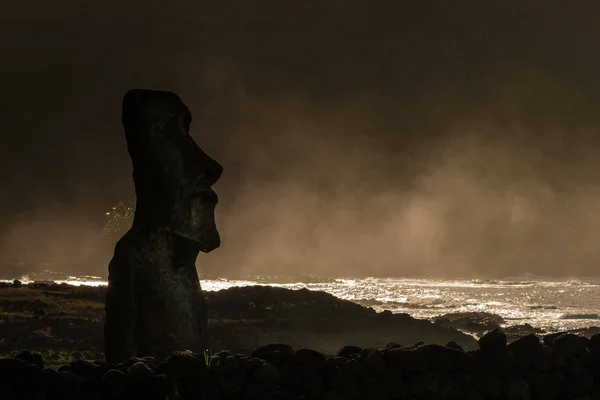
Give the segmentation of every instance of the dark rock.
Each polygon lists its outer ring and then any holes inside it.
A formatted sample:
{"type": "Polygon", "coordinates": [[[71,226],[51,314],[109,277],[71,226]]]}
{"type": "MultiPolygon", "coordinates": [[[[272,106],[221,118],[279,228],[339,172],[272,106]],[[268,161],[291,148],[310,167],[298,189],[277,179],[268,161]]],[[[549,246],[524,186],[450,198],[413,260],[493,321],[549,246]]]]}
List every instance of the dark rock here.
{"type": "Polygon", "coordinates": [[[238,358],[238,362],[241,368],[243,368],[246,372],[250,373],[254,373],[254,371],[255,371],[263,365],[264,361],[258,358],[243,356],[238,358]]]}
{"type": "Polygon", "coordinates": [[[136,197],[136,209],[132,227],[117,243],[109,268],[108,287],[106,296],[105,353],[108,362],[117,363],[135,355],[153,356],[162,361],[176,350],[185,349],[201,354],[206,348],[207,311],[195,264],[199,252],[210,252],[221,245],[214,218],[217,195],[210,189],[222,174],[222,167],[200,149],[189,134],[192,113],[175,93],[139,89],[127,91],[123,101],[122,118],[128,149],[132,163],[136,197]]]}
{"type": "Polygon", "coordinates": [[[326,390],[322,395],[321,399],[324,400],[345,400],[345,398],[335,390],[326,390]]]}
{"type": "Polygon", "coordinates": [[[320,374],[313,368],[308,365],[301,365],[291,366],[287,366],[282,369],[281,385],[309,398],[319,397],[324,384],[324,381],[320,374]]]}
{"type": "Polygon", "coordinates": [[[12,287],[15,288],[21,288],[22,286],[22,282],[18,280],[15,279],[12,284],[12,287]]]}
{"type": "Polygon", "coordinates": [[[543,337],[543,342],[545,346],[547,346],[551,347],[554,340],[565,333],[562,332],[559,332],[555,333],[549,334],[543,337]]]}
{"type": "Polygon", "coordinates": [[[367,372],[365,368],[361,363],[356,360],[349,360],[344,364],[339,367],[343,370],[344,370],[348,371],[354,375],[356,379],[361,379],[367,376],[367,372]]]}
{"type": "Polygon", "coordinates": [[[45,368],[43,374],[45,393],[52,393],[54,398],[66,398],[69,390],[69,386],[62,376],[59,372],[52,368],[45,368]]]}
{"type": "Polygon", "coordinates": [[[461,357],[460,351],[449,349],[448,347],[437,345],[425,345],[416,350],[418,353],[422,353],[426,357],[428,362],[429,368],[440,371],[450,371],[454,368],[453,361],[453,357],[457,354],[461,357]]]}
{"type": "Polygon", "coordinates": [[[350,355],[355,354],[360,354],[362,350],[362,348],[355,346],[345,346],[339,350],[338,355],[338,356],[343,357],[350,357],[350,355]]]}
{"type": "Polygon", "coordinates": [[[594,335],[590,337],[590,343],[589,341],[590,347],[590,349],[596,350],[596,351],[600,350],[600,333],[596,334],[594,334],[594,335]]]}
{"type": "Polygon", "coordinates": [[[253,376],[254,380],[260,384],[276,386],[279,383],[281,375],[278,369],[273,365],[268,362],[264,362],[254,373],[253,376]]]}
{"type": "Polygon", "coordinates": [[[535,400],[553,400],[558,399],[561,393],[560,383],[552,375],[539,372],[534,372],[529,375],[527,379],[531,392],[532,398],[535,400]]]}
{"type": "Polygon", "coordinates": [[[206,373],[207,367],[206,362],[198,357],[190,351],[177,351],[165,361],[165,371],[168,376],[173,379],[177,379],[189,377],[194,377],[206,373]]]}
{"type": "Polygon", "coordinates": [[[446,347],[457,350],[464,351],[463,347],[456,343],[457,342],[451,341],[446,344],[446,347]]]}
{"type": "Polygon", "coordinates": [[[409,393],[420,398],[433,399],[456,400],[464,398],[462,389],[453,378],[451,374],[443,371],[425,371],[419,375],[415,381],[410,384],[409,389],[409,393]]]}
{"type": "Polygon", "coordinates": [[[487,398],[494,399],[498,399],[501,397],[502,389],[501,380],[499,375],[490,365],[480,365],[472,371],[471,377],[474,390],[475,389],[487,398]]]}
{"type": "Polygon", "coordinates": [[[44,379],[43,374],[43,369],[36,365],[32,364],[28,364],[19,359],[13,358],[0,358],[0,379],[2,379],[6,382],[28,384],[43,384],[44,379]]]}
{"type": "Polygon", "coordinates": [[[507,338],[504,332],[499,329],[494,329],[481,337],[478,342],[481,350],[484,352],[493,352],[500,351],[505,349],[507,345],[507,338]]]}
{"type": "Polygon", "coordinates": [[[429,362],[426,354],[418,349],[407,349],[393,348],[391,349],[385,349],[384,351],[386,363],[389,367],[395,367],[404,371],[423,371],[429,368],[429,362]]]}
{"type": "Polygon", "coordinates": [[[174,382],[165,375],[157,375],[151,380],[150,387],[152,392],[156,398],[162,400],[166,398],[174,392],[175,388],[174,382]]]}
{"type": "Polygon", "coordinates": [[[91,379],[100,378],[104,374],[105,368],[101,366],[92,363],[86,360],[82,359],[77,359],[69,364],[72,372],[78,375],[87,379],[91,379]]]}
{"type": "Polygon", "coordinates": [[[217,381],[217,385],[220,394],[221,394],[226,398],[234,398],[242,394],[243,390],[241,386],[237,383],[228,380],[220,377],[217,381]]]}
{"type": "Polygon", "coordinates": [[[407,390],[406,386],[403,381],[403,375],[401,370],[396,368],[392,368],[386,370],[382,378],[382,382],[390,399],[404,399],[407,395],[407,390]]]}
{"type": "Polygon", "coordinates": [[[559,362],[559,364],[566,360],[568,360],[583,355],[590,346],[590,340],[585,337],[572,334],[564,334],[555,338],[552,342],[553,356],[554,360],[559,362]]]}
{"type": "Polygon", "coordinates": [[[305,368],[311,368],[315,370],[319,373],[322,373],[324,369],[326,360],[324,355],[316,351],[309,349],[299,349],[293,356],[292,361],[294,365],[299,366],[305,368]]]}
{"type": "Polygon", "coordinates": [[[524,379],[520,377],[512,377],[508,381],[506,389],[506,394],[505,396],[506,400],[531,400],[531,394],[528,383],[524,379]]]}
{"type": "Polygon", "coordinates": [[[258,385],[253,385],[246,388],[244,393],[242,399],[247,400],[305,400],[300,394],[287,391],[287,390],[270,386],[258,385]]]}
{"type": "Polygon", "coordinates": [[[77,385],[86,382],[86,378],[73,372],[72,370],[68,369],[60,371],[60,373],[63,379],[70,385],[77,385]]]}
{"type": "Polygon", "coordinates": [[[571,397],[584,395],[588,393],[592,390],[594,383],[594,377],[581,363],[577,358],[572,358],[564,368],[566,375],[566,379],[563,384],[563,393],[571,397]]]}
{"type": "Polygon", "coordinates": [[[293,356],[294,352],[291,346],[284,344],[273,343],[275,344],[268,344],[260,347],[254,350],[251,355],[253,357],[262,359],[271,363],[275,365],[281,365],[285,363],[293,356]]]}
{"type": "Polygon", "coordinates": [[[137,362],[127,369],[126,375],[134,379],[144,380],[145,379],[150,379],[154,377],[155,373],[149,366],[142,362],[137,362]]]}
{"type": "Polygon", "coordinates": [[[541,346],[541,342],[539,338],[533,334],[529,334],[513,342],[508,345],[508,349],[515,357],[522,358],[527,357],[531,357],[539,353],[541,346]]]}
{"type": "Polygon", "coordinates": [[[497,329],[505,322],[501,316],[484,312],[460,312],[458,313],[446,314],[433,319],[434,323],[448,328],[452,328],[474,333],[482,333],[490,330],[497,329]]]}
{"type": "Polygon", "coordinates": [[[362,398],[372,400],[388,400],[388,394],[386,390],[376,378],[372,377],[366,377],[362,382],[361,388],[362,398]]]}
{"type": "Polygon", "coordinates": [[[335,376],[331,379],[330,387],[338,393],[344,398],[350,400],[357,400],[361,397],[360,393],[360,389],[358,385],[358,381],[356,375],[349,369],[345,368],[341,368],[335,376]]]}
{"type": "Polygon", "coordinates": [[[21,360],[26,363],[35,365],[43,369],[44,365],[43,359],[41,354],[29,351],[21,351],[14,356],[14,358],[21,360]]]}
{"type": "Polygon", "coordinates": [[[471,388],[467,390],[465,396],[465,400],[486,400],[484,396],[480,392],[475,389],[474,389],[471,388]]]}
{"type": "Polygon", "coordinates": [[[105,391],[110,394],[118,393],[122,389],[123,389],[127,381],[127,377],[125,373],[119,370],[111,369],[106,372],[102,377],[101,384],[105,391]]]}
{"type": "Polygon", "coordinates": [[[370,374],[374,376],[379,377],[384,374],[386,368],[385,357],[383,352],[378,350],[372,350],[367,355],[364,360],[364,364],[367,370],[370,374]]]}
{"type": "Polygon", "coordinates": [[[531,363],[538,371],[547,372],[551,369],[552,365],[552,357],[553,351],[551,347],[545,346],[541,346],[537,355],[531,359],[531,363]]]}

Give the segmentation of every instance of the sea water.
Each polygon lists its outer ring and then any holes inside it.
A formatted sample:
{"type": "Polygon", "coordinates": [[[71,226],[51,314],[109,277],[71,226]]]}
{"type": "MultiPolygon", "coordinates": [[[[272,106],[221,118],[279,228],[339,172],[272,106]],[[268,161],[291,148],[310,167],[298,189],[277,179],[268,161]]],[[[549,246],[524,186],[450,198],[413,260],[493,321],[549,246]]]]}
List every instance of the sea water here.
{"type": "MultiPolygon", "coordinates": [[[[241,279],[200,279],[204,290],[213,291],[239,286],[264,285],[294,289],[306,288],[310,290],[327,292],[337,297],[355,302],[378,311],[389,310],[395,313],[407,313],[416,318],[431,319],[442,315],[454,313],[477,313],[484,312],[498,315],[505,320],[504,326],[528,324],[551,332],[585,328],[600,325],[600,278],[590,278],[553,279],[546,277],[527,276],[508,278],[500,280],[462,279],[447,280],[435,279],[370,278],[325,278],[314,276],[248,276],[241,279]]],[[[102,286],[108,283],[99,277],[87,276],[72,276],[46,271],[41,274],[33,274],[19,278],[24,283],[41,280],[79,285],[102,286]]]]}

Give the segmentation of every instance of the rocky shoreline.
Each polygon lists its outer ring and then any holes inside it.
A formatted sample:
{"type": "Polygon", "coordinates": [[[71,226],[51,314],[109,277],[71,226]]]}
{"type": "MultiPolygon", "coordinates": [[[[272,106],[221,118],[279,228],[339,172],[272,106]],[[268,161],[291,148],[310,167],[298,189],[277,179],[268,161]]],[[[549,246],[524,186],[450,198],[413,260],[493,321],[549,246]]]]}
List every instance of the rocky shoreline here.
{"type": "MultiPolygon", "coordinates": [[[[328,355],[335,355],[346,343],[368,348],[380,348],[391,342],[406,345],[422,342],[429,344],[445,344],[453,340],[465,349],[476,349],[477,343],[473,337],[452,328],[413,318],[406,314],[378,313],[371,309],[335,297],[327,293],[305,290],[294,290],[265,286],[233,287],[215,292],[204,292],[209,313],[209,348],[214,351],[226,349],[235,353],[250,354],[256,347],[271,343],[286,343],[295,348],[307,347],[328,355]]],[[[83,355],[89,359],[104,360],[102,344],[105,287],[74,286],[50,283],[37,283],[25,285],[0,283],[0,356],[23,350],[40,352],[50,365],[57,365],[67,359],[83,355]]]]}
{"type": "Polygon", "coordinates": [[[0,398],[7,400],[23,399],[201,399],[358,400],[434,399],[445,400],[489,400],[600,399],[600,335],[587,338],[571,334],[550,335],[541,339],[534,335],[529,335],[509,344],[503,331],[493,330],[480,337],[477,350],[466,351],[454,342],[445,346],[420,343],[412,346],[390,344],[378,350],[345,345],[335,356],[327,356],[317,351],[304,348],[296,350],[286,344],[269,344],[255,349],[250,356],[223,351],[214,355],[177,352],[163,362],[148,358],[133,358],[116,366],[80,359],[73,360],[57,368],[47,368],[41,355],[25,351],[0,360],[0,398]]]}

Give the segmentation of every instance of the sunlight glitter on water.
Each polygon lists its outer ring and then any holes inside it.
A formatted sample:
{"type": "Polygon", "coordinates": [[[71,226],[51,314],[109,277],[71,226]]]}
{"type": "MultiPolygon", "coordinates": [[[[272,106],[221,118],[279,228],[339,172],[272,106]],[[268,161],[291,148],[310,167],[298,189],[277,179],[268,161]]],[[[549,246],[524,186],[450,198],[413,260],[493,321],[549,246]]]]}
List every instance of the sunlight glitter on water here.
{"type": "MultiPolygon", "coordinates": [[[[483,312],[499,315],[506,321],[507,326],[527,323],[551,331],[596,326],[600,321],[597,306],[600,302],[600,287],[596,280],[571,279],[564,280],[538,279],[529,276],[522,280],[515,279],[495,280],[457,280],[373,278],[338,278],[302,277],[252,276],[245,279],[202,279],[201,284],[205,291],[216,291],[238,286],[264,285],[292,289],[306,289],[327,292],[337,297],[355,302],[378,311],[389,310],[395,313],[407,313],[415,317],[429,319],[445,314],[483,312]]],[[[74,285],[105,286],[107,282],[98,277],[78,277],[58,274],[45,276],[44,280],[74,285]]],[[[38,276],[30,276],[19,279],[24,283],[40,280],[38,276]]]]}

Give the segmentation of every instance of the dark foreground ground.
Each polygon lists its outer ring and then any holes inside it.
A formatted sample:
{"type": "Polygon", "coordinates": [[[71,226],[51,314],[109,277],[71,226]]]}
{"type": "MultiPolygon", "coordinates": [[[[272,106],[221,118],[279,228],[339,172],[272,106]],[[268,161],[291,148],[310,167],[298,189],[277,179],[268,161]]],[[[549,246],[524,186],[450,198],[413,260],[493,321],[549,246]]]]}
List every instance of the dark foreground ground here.
{"type": "Polygon", "coordinates": [[[297,291],[268,287],[246,287],[206,293],[210,316],[211,351],[206,354],[177,353],[162,363],[150,358],[135,358],[118,365],[105,365],[102,352],[102,329],[104,288],[72,287],[67,285],[39,284],[24,286],[2,284],[0,291],[0,399],[254,399],[377,400],[416,399],[519,400],[600,399],[600,335],[587,337],[566,333],[540,337],[530,334],[511,342],[503,331],[492,330],[476,341],[473,337],[439,324],[414,319],[409,316],[379,313],[321,292],[297,291]]]}
{"type": "MultiPolygon", "coordinates": [[[[295,348],[309,347],[326,354],[335,354],[346,344],[377,348],[393,342],[403,345],[411,345],[418,342],[444,345],[452,340],[468,350],[478,346],[475,339],[452,328],[413,318],[405,314],[377,313],[370,309],[325,293],[305,290],[292,290],[262,286],[252,286],[205,293],[209,314],[209,349],[214,352],[226,349],[235,353],[249,353],[259,346],[271,343],[286,343],[295,348]]],[[[17,287],[11,284],[0,284],[0,356],[16,351],[27,350],[40,352],[51,365],[74,356],[94,360],[103,359],[102,346],[105,288],[48,284],[33,284],[17,287]]]]}
{"type": "Polygon", "coordinates": [[[23,351],[10,358],[0,358],[0,398],[4,400],[23,399],[139,399],[162,400],[166,399],[341,400],[488,400],[549,400],[565,399],[594,400],[600,398],[600,334],[590,338],[569,334],[547,336],[542,340],[534,335],[528,335],[508,345],[506,336],[501,330],[494,330],[481,337],[478,350],[465,351],[453,342],[445,346],[419,344],[412,346],[389,345],[381,349],[368,349],[352,346],[343,347],[336,356],[328,356],[310,349],[294,349],[286,344],[273,344],[259,347],[248,356],[225,351],[213,355],[176,352],[163,363],[150,358],[133,358],[121,364],[109,365],[80,358],[56,368],[45,368],[41,355],[23,351]]]}

